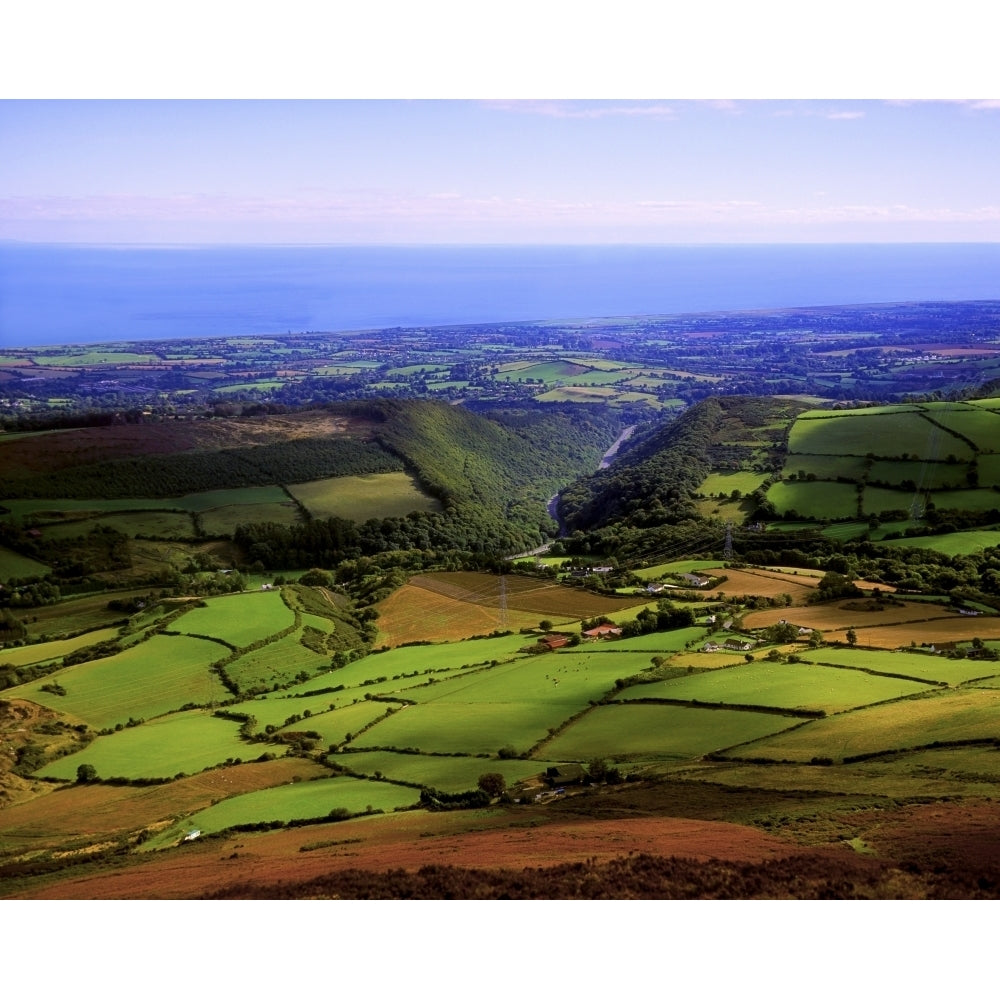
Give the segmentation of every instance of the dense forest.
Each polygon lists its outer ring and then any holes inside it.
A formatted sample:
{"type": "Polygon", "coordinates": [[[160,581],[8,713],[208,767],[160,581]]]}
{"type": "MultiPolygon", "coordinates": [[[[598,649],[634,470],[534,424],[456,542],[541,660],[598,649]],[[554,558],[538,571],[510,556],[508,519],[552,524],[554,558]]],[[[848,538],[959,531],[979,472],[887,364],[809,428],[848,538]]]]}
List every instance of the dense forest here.
{"type": "Polygon", "coordinates": [[[400,518],[371,519],[360,525],[337,517],[287,527],[269,523],[240,526],[234,537],[249,562],[269,568],[302,568],[314,565],[334,566],[342,560],[397,550],[455,550],[503,555],[540,545],[556,528],[545,512],[546,501],[560,485],[594,467],[620,427],[617,416],[570,409],[499,411],[490,419],[456,407],[425,401],[375,401],[357,405],[381,420],[375,436],[381,446],[399,458],[417,478],[424,490],[442,502],[442,513],[415,512],[400,518]]]}
{"type": "MultiPolygon", "coordinates": [[[[751,397],[712,397],[697,403],[672,422],[655,424],[643,433],[635,435],[620,452],[613,465],[575,482],[560,493],[560,512],[569,530],[592,530],[615,523],[628,528],[674,525],[695,516],[691,497],[713,467],[739,467],[753,456],[754,448],[730,443],[730,439],[741,440],[758,436],[761,450],[772,444],[780,448],[782,443],[769,441],[777,433],[769,429],[776,422],[786,419],[803,406],[785,401],[751,397]]],[[[758,471],[770,471],[765,464],[758,464],[758,471]]]]}

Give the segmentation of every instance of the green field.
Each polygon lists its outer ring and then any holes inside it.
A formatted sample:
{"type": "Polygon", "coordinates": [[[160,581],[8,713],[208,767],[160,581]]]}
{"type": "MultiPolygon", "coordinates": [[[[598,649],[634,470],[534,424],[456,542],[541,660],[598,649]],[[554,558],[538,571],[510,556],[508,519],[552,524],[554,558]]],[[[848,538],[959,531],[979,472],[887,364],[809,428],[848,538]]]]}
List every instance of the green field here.
{"type": "Polygon", "coordinates": [[[982,454],[977,458],[978,479],[980,486],[989,486],[1000,485],[1000,454],[982,454]]]}
{"type": "Polygon", "coordinates": [[[841,417],[869,417],[881,415],[893,415],[905,412],[919,413],[921,409],[920,404],[889,404],[881,406],[875,406],[833,410],[826,408],[804,411],[797,416],[796,420],[825,420],[841,417]]]}
{"type": "Polygon", "coordinates": [[[25,698],[80,720],[97,729],[128,723],[129,718],[148,719],[176,710],[189,703],[204,705],[226,699],[229,695],[216,676],[207,669],[225,651],[220,644],[186,636],[158,635],[112,656],[67,667],[44,678],[10,689],[5,696],[25,698]],[[66,690],[65,696],[40,690],[41,684],[56,682],[66,690]]]}
{"type": "Polygon", "coordinates": [[[895,490],[879,487],[866,486],[863,493],[862,510],[865,515],[878,514],[893,510],[909,511],[914,499],[914,490],[895,490]]]}
{"type": "Polygon", "coordinates": [[[301,631],[297,631],[276,641],[250,651],[226,665],[226,673],[242,692],[257,690],[270,690],[276,685],[283,687],[292,682],[303,671],[311,676],[329,669],[330,657],[313,651],[300,642],[301,631]]]}
{"type": "Polygon", "coordinates": [[[284,602],[278,590],[230,595],[205,599],[203,607],[194,607],[174,623],[173,630],[190,635],[212,636],[239,648],[261,641],[293,625],[295,620],[294,613],[284,602]]]}
{"type": "Polygon", "coordinates": [[[512,746],[517,753],[523,753],[545,736],[550,728],[558,726],[566,717],[565,705],[561,703],[533,702],[506,702],[494,704],[468,703],[452,700],[407,707],[370,729],[355,740],[352,745],[360,749],[404,749],[413,747],[429,753],[462,754],[496,754],[501,747],[512,746]]]}
{"type": "Polygon", "coordinates": [[[286,498],[284,502],[255,504],[251,503],[225,505],[205,510],[201,515],[200,521],[203,531],[210,536],[231,535],[240,524],[271,522],[287,526],[300,522],[301,516],[296,504],[286,498]]]}
{"type": "MultiPolygon", "coordinates": [[[[571,376],[567,379],[571,384],[584,386],[595,385],[620,385],[625,386],[630,385],[631,378],[638,370],[633,368],[610,371],[604,371],[592,370],[582,374],[571,376]]],[[[640,385],[633,388],[642,388],[640,385]]]]}
{"type": "MultiPolygon", "coordinates": [[[[5,500],[4,504],[13,516],[41,521],[67,517],[96,518],[112,513],[134,515],[146,511],[179,511],[201,514],[238,508],[231,513],[215,515],[228,523],[233,519],[251,520],[254,510],[259,514],[273,509],[276,519],[282,510],[291,506],[288,495],[280,486],[268,486],[206,491],[173,498],[143,498],[77,500],[61,499],[5,500]]],[[[142,530],[137,533],[155,534],[155,531],[142,530]]],[[[190,520],[185,534],[190,535],[190,520]]]]}
{"type": "Polygon", "coordinates": [[[602,641],[602,648],[615,652],[628,652],[662,653],[674,652],[684,649],[687,645],[699,643],[706,637],[707,629],[701,626],[692,627],[662,632],[655,632],[628,638],[602,641]]]}
{"type": "Polygon", "coordinates": [[[261,727],[272,725],[279,727],[286,725],[286,720],[293,715],[303,715],[306,711],[313,715],[365,703],[367,698],[384,697],[394,699],[411,700],[415,698],[413,691],[429,683],[434,685],[449,677],[448,673],[433,677],[422,674],[411,677],[401,677],[379,680],[369,665],[370,679],[349,681],[344,687],[344,672],[367,662],[363,660],[340,670],[332,670],[303,683],[240,703],[240,710],[253,714],[259,721],[261,727]]]}
{"type": "Polygon", "coordinates": [[[725,563],[721,560],[711,559],[696,559],[675,561],[636,569],[635,574],[643,579],[656,580],[670,573],[694,573],[723,567],[725,563]]]}
{"type": "Polygon", "coordinates": [[[392,676],[405,673],[461,668],[468,665],[485,665],[495,660],[502,661],[521,656],[520,649],[535,642],[533,637],[516,634],[504,636],[444,643],[430,643],[399,647],[374,654],[337,672],[338,682],[355,684],[369,677],[380,675],[392,676]]]}
{"type": "Polygon", "coordinates": [[[817,481],[813,482],[775,483],[765,494],[780,515],[794,510],[798,515],[816,520],[855,517],[857,510],[857,492],[854,486],[848,484],[817,481]]]}
{"type": "Polygon", "coordinates": [[[625,690],[615,699],[625,701],[650,698],[658,698],[720,704],[767,706],[790,709],[819,710],[831,713],[926,691],[927,685],[896,678],[876,676],[861,671],[819,667],[806,663],[798,664],[758,661],[653,683],[636,685],[625,690]]]}
{"type": "Polygon", "coordinates": [[[799,728],[740,749],[735,756],[771,758],[796,762],[807,762],[818,755],[838,760],[859,754],[927,746],[935,742],[1000,738],[1000,690],[969,689],[957,691],[944,691],[811,721],[799,728]]]}
{"type": "MultiPolygon", "coordinates": [[[[512,381],[539,380],[546,384],[570,380],[574,382],[587,374],[589,369],[581,365],[559,361],[555,361],[511,367],[503,366],[501,370],[507,379],[512,381]]],[[[607,373],[612,381],[617,381],[619,376],[613,373],[607,373]]]]}
{"type": "Polygon", "coordinates": [[[153,363],[159,362],[160,358],[155,354],[143,353],[143,354],[124,351],[105,351],[91,350],[86,352],[63,354],[40,354],[33,357],[34,363],[41,366],[70,367],[100,365],[123,365],[153,363]]]}
{"type": "Polygon", "coordinates": [[[463,704],[488,709],[505,704],[528,704],[550,707],[554,714],[562,710],[564,719],[583,708],[593,699],[598,699],[613,689],[615,680],[638,672],[651,666],[647,652],[619,653],[603,651],[613,643],[602,644],[594,652],[562,651],[538,655],[472,673],[460,673],[428,687],[410,691],[407,696],[423,705],[431,703],[463,704]]]}
{"type": "Polygon", "coordinates": [[[269,686],[284,677],[286,682],[301,670],[325,670],[322,675],[266,697],[244,703],[262,725],[282,725],[288,716],[308,710],[314,713],[351,704],[368,696],[401,694],[406,699],[419,697],[411,691],[429,683],[440,684],[467,665],[509,660],[530,639],[520,636],[398,648],[366,657],[334,670],[329,670],[329,658],[313,654],[299,643],[297,634],[249,653],[226,668],[241,686],[259,683],[269,686]],[[294,658],[294,662],[284,663],[285,656],[294,658]],[[336,692],[325,690],[333,687],[342,688],[336,692]]]}
{"type": "MultiPolygon", "coordinates": [[[[965,442],[942,430],[919,413],[895,408],[880,412],[874,409],[861,411],[840,411],[832,416],[827,412],[824,418],[805,419],[802,415],[793,423],[789,436],[788,449],[790,453],[803,453],[817,455],[866,455],[870,453],[883,458],[899,458],[908,455],[921,459],[943,459],[950,454],[961,460],[969,460],[974,452],[965,442]]],[[[794,456],[785,463],[794,468],[794,456]]]]}
{"type": "Polygon", "coordinates": [[[170,778],[180,773],[192,774],[232,759],[251,759],[259,755],[257,751],[240,740],[237,723],[217,718],[206,712],[189,711],[170,715],[106,736],[99,737],[85,749],[46,765],[38,773],[40,777],[75,780],[79,764],[89,764],[95,767],[99,777],[152,778],[170,778]]]}
{"type": "Polygon", "coordinates": [[[258,381],[238,383],[217,387],[215,391],[223,395],[241,392],[257,390],[263,392],[272,391],[280,388],[287,384],[289,380],[277,380],[267,379],[258,381]]]}
{"type": "Polygon", "coordinates": [[[101,516],[110,513],[126,513],[145,510],[184,510],[181,500],[146,499],[133,499],[96,500],[46,499],[24,500],[11,499],[5,500],[3,505],[11,511],[10,516],[42,523],[55,522],[65,517],[78,519],[101,516]]]}
{"type": "MultiPolygon", "coordinates": [[[[821,529],[820,534],[824,537],[838,540],[842,542],[853,540],[868,532],[872,538],[876,537],[876,533],[871,531],[867,520],[827,525],[821,529]]],[[[798,526],[799,528],[816,527],[809,522],[798,526]]]]}
{"type": "Polygon", "coordinates": [[[660,402],[655,395],[621,389],[610,386],[588,386],[566,385],[540,394],[535,397],[536,401],[543,403],[561,403],[565,402],[580,403],[603,403],[611,406],[640,403],[655,409],[667,409],[675,405],[670,402],[660,402]]]}
{"type": "Polygon", "coordinates": [[[79,649],[115,638],[119,633],[119,628],[106,628],[85,633],[72,638],[31,644],[25,646],[0,649],[0,666],[10,665],[17,667],[57,660],[79,649]]]}
{"type": "Polygon", "coordinates": [[[729,496],[734,490],[738,490],[743,494],[753,493],[767,478],[765,474],[746,471],[735,471],[733,472],[713,472],[697,487],[700,493],[708,495],[720,493],[729,496]]]}
{"type": "Polygon", "coordinates": [[[313,713],[299,721],[281,728],[286,732],[319,732],[320,745],[324,748],[345,743],[349,734],[353,736],[372,724],[391,711],[398,710],[399,705],[374,700],[345,705],[334,710],[329,710],[313,713]]]}
{"type": "Polygon", "coordinates": [[[149,592],[146,588],[91,594],[82,597],[66,599],[55,604],[38,607],[31,610],[28,630],[31,640],[70,636],[104,627],[123,620],[123,613],[107,608],[110,597],[125,600],[148,597],[149,592]]]}
{"type": "MultiPolygon", "coordinates": [[[[291,698],[286,691],[241,702],[235,711],[244,712],[257,718],[260,730],[270,725],[279,728],[292,724],[287,721],[294,716],[303,716],[307,711],[310,715],[308,723],[293,725],[297,729],[316,729],[312,719],[332,710],[342,710],[342,706],[350,706],[356,701],[360,704],[367,704],[360,693],[355,690],[350,692],[324,693],[291,698]]],[[[372,693],[375,688],[365,688],[365,692],[372,693]]]]}
{"type": "Polygon", "coordinates": [[[73,521],[48,525],[42,529],[43,537],[48,541],[72,538],[86,534],[96,526],[110,527],[131,537],[142,536],[158,538],[189,539],[196,534],[190,514],[167,510],[145,510],[126,513],[114,513],[90,518],[84,521],[73,521]]]}
{"type": "MultiPolygon", "coordinates": [[[[949,556],[964,555],[978,552],[985,548],[1000,546],[1000,529],[974,529],[940,535],[917,536],[882,541],[880,544],[892,547],[903,547],[931,549],[949,556]]],[[[885,528],[890,529],[896,526],[888,525],[885,528]]]]}
{"type": "Polygon", "coordinates": [[[948,658],[944,656],[900,651],[888,651],[827,647],[813,650],[805,649],[799,653],[803,660],[810,663],[846,666],[905,676],[952,685],[961,684],[971,679],[983,677],[992,673],[1000,673],[1000,662],[948,658]]]}
{"type": "Polygon", "coordinates": [[[440,511],[439,502],[423,493],[412,476],[405,472],[386,473],[337,477],[292,485],[288,491],[316,518],[339,517],[360,522],[373,518],[402,517],[414,511],[440,511]]]}
{"type": "Polygon", "coordinates": [[[368,811],[389,811],[415,805],[420,793],[412,788],[384,782],[341,776],[298,782],[235,796],[194,814],[168,830],[149,844],[151,848],[175,845],[190,829],[199,829],[204,835],[244,824],[279,822],[326,817],[334,810],[345,810],[352,814],[362,814],[368,811]]]}
{"type": "Polygon", "coordinates": [[[395,753],[387,751],[364,751],[340,754],[332,758],[333,762],[347,768],[353,772],[370,776],[380,773],[390,780],[423,785],[449,793],[456,793],[476,788],[479,776],[486,772],[500,772],[509,785],[536,775],[542,770],[538,762],[521,760],[492,760],[463,756],[453,757],[395,753]]]}
{"type": "Polygon", "coordinates": [[[1000,436],[1000,416],[991,410],[980,407],[974,408],[962,403],[931,403],[924,404],[933,420],[950,430],[971,440],[981,452],[997,452],[996,444],[1000,436]]]}
{"type": "Polygon", "coordinates": [[[953,509],[979,511],[1000,510],[1000,492],[990,489],[981,488],[956,491],[940,491],[932,494],[931,498],[939,510],[953,509]]]}
{"type": "Polygon", "coordinates": [[[4,547],[0,545],[0,580],[20,579],[46,575],[50,568],[45,564],[4,547]]]}
{"type": "Polygon", "coordinates": [[[805,479],[811,475],[820,480],[835,480],[840,478],[856,482],[861,481],[865,468],[865,459],[859,456],[815,455],[794,454],[787,457],[781,474],[783,478],[795,477],[805,479]]]}
{"type": "Polygon", "coordinates": [[[693,758],[775,733],[796,724],[799,720],[777,715],[735,710],[621,703],[594,708],[545,745],[534,755],[537,759],[578,761],[583,762],[599,757],[638,761],[650,761],[693,758]]]}
{"type": "Polygon", "coordinates": [[[967,475],[971,466],[967,463],[939,461],[932,462],[879,460],[872,463],[869,473],[869,481],[880,482],[896,485],[908,480],[921,489],[931,490],[946,489],[963,489],[968,487],[967,475]]]}
{"type": "Polygon", "coordinates": [[[898,799],[952,796],[958,786],[965,796],[995,798],[1000,782],[1000,756],[994,748],[973,746],[916,751],[831,767],[788,763],[764,766],[742,763],[695,763],[686,768],[670,768],[671,777],[682,777],[742,788],[752,784],[755,788],[797,792],[811,790],[828,794],[857,794],[862,788],[866,794],[898,799]]]}

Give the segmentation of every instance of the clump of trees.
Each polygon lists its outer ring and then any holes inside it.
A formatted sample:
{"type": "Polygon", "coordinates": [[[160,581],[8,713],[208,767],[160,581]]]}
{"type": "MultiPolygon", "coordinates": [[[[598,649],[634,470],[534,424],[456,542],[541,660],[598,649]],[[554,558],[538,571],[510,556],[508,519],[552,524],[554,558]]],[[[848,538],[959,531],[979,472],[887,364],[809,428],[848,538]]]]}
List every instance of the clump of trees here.
{"type": "Polygon", "coordinates": [[[477,783],[478,788],[489,796],[491,800],[503,796],[507,788],[506,780],[503,774],[498,772],[486,772],[479,776],[477,783]]]}
{"type": "Polygon", "coordinates": [[[660,600],[657,604],[656,610],[645,608],[636,615],[635,619],[622,625],[622,638],[630,637],[662,631],[670,631],[695,625],[695,614],[688,608],[677,608],[668,600],[660,600]]]}

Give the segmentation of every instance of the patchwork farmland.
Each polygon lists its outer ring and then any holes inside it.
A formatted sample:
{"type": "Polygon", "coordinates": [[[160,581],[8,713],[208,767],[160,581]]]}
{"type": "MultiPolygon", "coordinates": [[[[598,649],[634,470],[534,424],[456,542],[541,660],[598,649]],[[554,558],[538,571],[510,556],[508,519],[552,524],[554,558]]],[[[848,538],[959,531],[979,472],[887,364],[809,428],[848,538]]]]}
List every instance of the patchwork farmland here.
{"type": "MultiPolygon", "coordinates": [[[[696,499],[748,519],[730,531],[736,552],[723,555],[724,524],[700,522],[697,534],[670,505],[636,504],[635,518],[664,518],[648,530],[660,540],[638,555],[630,547],[643,526],[612,526],[600,553],[596,529],[560,537],[547,557],[469,558],[431,544],[446,503],[431,498],[408,471],[317,477],[295,484],[192,491],[171,499],[10,498],[5,504],[12,521],[34,512],[40,554],[87,535],[75,557],[90,557],[105,536],[125,535],[133,563],[92,579],[156,580],[137,587],[64,594],[10,624],[11,640],[0,653],[2,770],[0,861],[7,896],[67,891],[71,856],[159,871],[206,868],[203,894],[233,884],[222,863],[240,852],[294,852],[332,864],[356,850],[370,859],[386,830],[408,831],[430,843],[450,830],[470,839],[491,828],[567,831],[569,825],[657,817],[737,826],[789,848],[815,843],[853,852],[855,815],[897,807],[895,796],[986,794],[997,785],[1000,614],[961,562],[916,561],[907,537],[887,538],[891,524],[925,531],[936,508],[981,518],[978,526],[913,540],[982,552],[993,545],[994,408],[915,403],[897,407],[812,411],[723,428],[696,499]],[[357,534],[337,558],[311,569],[313,535],[279,531],[290,527],[344,534],[366,524],[374,511],[396,523],[363,528],[376,552],[362,554],[357,534]],[[234,525],[264,525],[259,559],[240,561],[234,525]],[[381,534],[415,525],[425,531],[419,547],[377,552],[381,534]],[[271,572],[267,547],[294,538],[294,569],[271,572]],[[782,517],[756,523],[765,498],[782,517]],[[788,447],[777,476],[772,462],[788,429],[788,447]],[[167,588],[180,575],[189,589],[182,599],[167,588]],[[934,587],[919,575],[941,565],[934,587]]],[[[648,381],[656,371],[547,362],[508,368],[511,383],[542,378],[549,393],[623,392],[621,379],[648,381]]],[[[10,576],[45,564],[9,551],[10,576]]],[[[425,374],[399,365],[386,380],[425,374]]],[[[29,480],[29,453],[19,451],[22,479],[29,480]]]]}

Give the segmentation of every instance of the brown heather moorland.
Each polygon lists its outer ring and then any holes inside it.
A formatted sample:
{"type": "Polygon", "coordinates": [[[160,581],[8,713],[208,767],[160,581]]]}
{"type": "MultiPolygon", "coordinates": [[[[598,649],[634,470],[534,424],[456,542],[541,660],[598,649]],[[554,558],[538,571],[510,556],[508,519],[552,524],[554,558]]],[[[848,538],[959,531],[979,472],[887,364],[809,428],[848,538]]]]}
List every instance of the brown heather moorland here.
{"type": "Polygon", "coordinates": [[[348,436],[361,440],[370,440],[372,427],[365,419],[339,416],[321,411],[307,411],[286,415],[269,415],[266,421],[253,419],[168,419],[158,423],[125,423],[51,431],[43,434],[7,435],[0,437],[0,457],[6,478],[12,481],[37,472],[55,472],[76,466],[124,458],[198,451],[208,451],[322,436],[348,436]]]}
{"type": "MultiPolygon", "coordinates": [[[[350,824],[221,836],[165,853],[130,858],[93,858],[54,881],[38,876],[22,896],[47,899],[282,898],[648,898],[653,899],[904,898],[994,898],[1000,888],[1000,803],[983,801],[887,806],[845,796],[830,800],[772,794],[770,798],[748,789],[717,789],[679,784],[573,797],[546,811],[499,810],[438,814],[415,812],[359,820],[350,824]],[[789,811],[786,822],[770,832],[756,827],[753,813],[776,805],[789,811]],[[742,824],[707,817],[728,811],[745,816],[742,824]],[[654,810],[688,815],[649,815],[654,810]]],[[[0,872],[12,887],[31,871],[28,864],[0,872]]]]}

